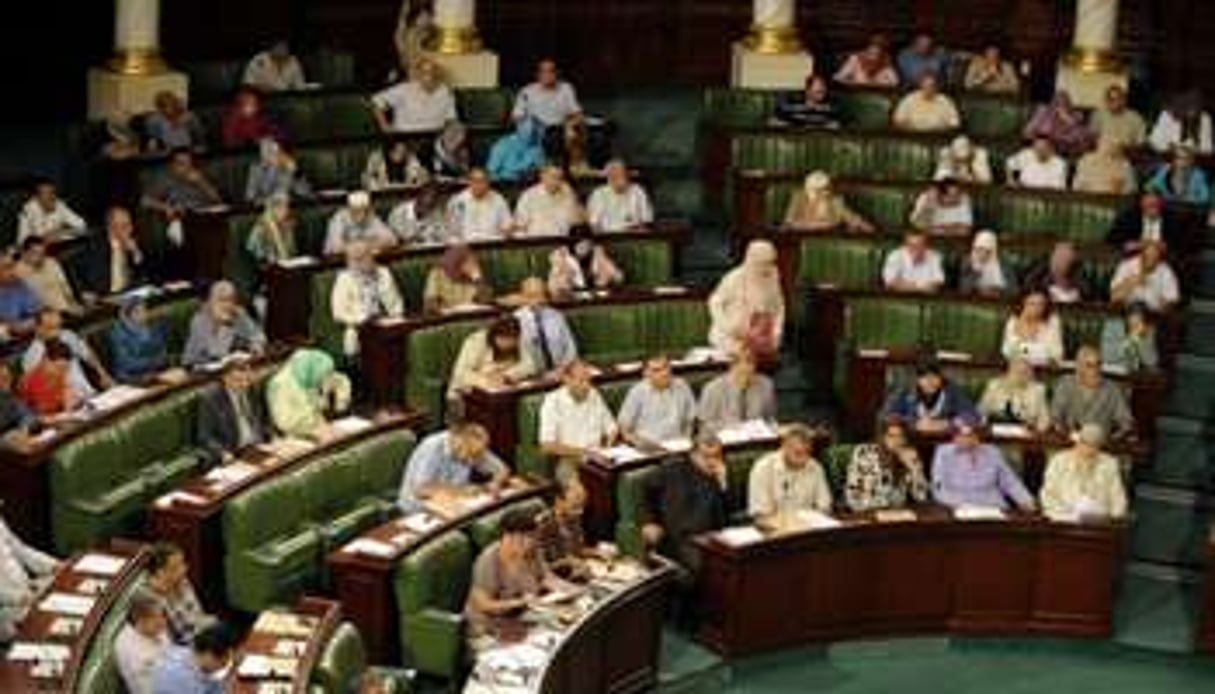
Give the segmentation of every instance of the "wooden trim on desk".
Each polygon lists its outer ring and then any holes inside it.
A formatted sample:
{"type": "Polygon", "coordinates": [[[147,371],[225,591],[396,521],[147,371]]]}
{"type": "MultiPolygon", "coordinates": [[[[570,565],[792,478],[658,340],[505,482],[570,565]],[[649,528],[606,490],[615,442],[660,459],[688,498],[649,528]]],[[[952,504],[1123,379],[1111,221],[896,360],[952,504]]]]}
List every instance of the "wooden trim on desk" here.
{"type": "MultiPolygon", "coordinates": [[[[296,671],[291,683],[292,694],[307,694],[312,672],[319,661],[325,647],[340,624],[342,613],[340,603],[315,597],[304,597],[290,610],[266,610],[272,612],[312,618],[319,620],[310,633],[304,654],[298,658],[296,671]]],[[[262,639],[270,645],[280,639],[277,635],[251,632],[234,657],[225,686],[225,691],[231,694],[256,694],[260,684],[266,680],[247,680],[239,677],[238,669],[241,658],[247,654],[246,650],[252,648],[259,655],[272,655],[272,652],[262,652],[262,639]]]]}

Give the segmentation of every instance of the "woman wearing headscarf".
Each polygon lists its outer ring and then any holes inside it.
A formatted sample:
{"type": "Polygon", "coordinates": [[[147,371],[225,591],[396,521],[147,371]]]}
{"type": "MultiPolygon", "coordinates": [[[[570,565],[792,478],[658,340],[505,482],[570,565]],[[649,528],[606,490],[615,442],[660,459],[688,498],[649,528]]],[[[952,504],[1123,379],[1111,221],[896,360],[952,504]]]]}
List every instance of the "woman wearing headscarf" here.
{"type": "Polygon", "coordinates": [[[1137,176],[1133,166],[1126,156],[1122,143],[1117,139],[1103,137],[1099,139],[1095,150],[1085,154],[1078,161],[1072,186],[1074,191],[1116,195],[1132,194],[1138,190],[1137,176]]]}
{"type": "Polygon", "coordinates": [[[515,132],[499,139],[491,148],[486,168],[493,181],[521,181],[538,172],[545,165],[545,158],[543,144],[543,127],[532,118],[523,118],[518,121],[515,132]]]}
{"type": "Polygon", "coordinates": [[[266,393],[268,412],[275,427],[283,436],[324,440],[331,436],[328,414],[347,410],[351,400],[351,384],[348,378],[337,370],[333,358],[324,352],[314,349],[300,349],[295,351],[267,384],[266,393]]]}
{"type": "Polygon", "coordinates": [[[624,275],[603,246],[595,242],[594,233],[588,225],[578,225],[571,229],[566,245],[555,249],[549,256],[550,268],[548,280],[549,293],[558,296],[567,295],[574,291],[590,289],[603,289],[624,282],[624,275]]]}
{"type": "Polygon", "coordinates": [[[434,143],[433,164],[433,170],[436,176],[443,178],[462,178],[468,174],[471,168],[471,156],[467,136],[467,128],[457,120],[451,120],[446,123],[434,143]]]}
{"type": "Polygon", "coordinates": [[[829,175],[822,171],[814,171],[805,178],[802,190],[796,192],[791,199],[785,217],[784,223],[787,228],[795,230],[818,231],[827,231],[841,228],[853,232],[874,232],[874,226],[850,208],[842,197],[834,193],[829,175]]]}
{"type": "Polygon", "coordinates": [[[1163,153],[1170,152],[1174,147],[1184,144],[1191,146],[1200,154],[1211,154],[1215,148],[1212,135],[1212,120],[1210,115],[1202,109],[1201,96],[1198,92],[1192,91],[1180,95],[1167,105],[1158,117],[1151,130],[1148,139],[1153,150],[1163,153]]]}
{"type": "Polygon", "coordinates": [[[970,252],[964,261],[960,271],[959,288],[961,292],[992,296],[1006,295],[1015,291],[1015,276],[1005,265],[1000,256],[997,236],[991,230],[982,230],[975,234],[970,252]]]}
{"type": "Polygon", "coordinates": [[[1076,156],[1092,148],[1096,138],[1094,133],[1088,126],[1083,113],[1073,105],[1070,95],[1065,90],[1059,90],[1055,94],[1050,103],[1038,107],[1024,129],[1023,136],[1028,141],[1042,136],[1051,141],[1057,151],[1066,156],[1076,156]]]}
{"type": "Polygon", "coordinates": [[[252,258],[260,265],[273,264],[296,256],[295,219],[291,210],[289,198],[282,194],[273,196],[266,200],[261,214],[251,230],[246,242],[246,249],[252,258]]]}
{"type": "Polygon", "coordinates": [[[784,325],[785,307],[775,248],[769,241],[757,240],[748,245],[742,264],[726,274],[708,299],[711,324],[708,340],[713,347],[731,353],[748,348],[760,363],[777,358],[784,325]]]}
{"type": "Polygon", "coordinates": [[[978,405],[980,413],[988,422],[1023,425],[1039,432],[1046,432],[1050,426],[1050,413],[1045,385],[1034,378],[1034,370],[1030,360],[1020,356],[1014,356],[1008,359],[1007,371],[989,381],[985,387],[978,405]]]}
{"type": "Polygon", "coordinates": [[[466,390],[474,388],[488,389],[499,388],[536,376],[539,370],[526,350],[522,348],[521,329],[518,319],[512,316],[502,316],[487,327],[470,334],[463,343],[453,367],[449,385],[449,397],[454,397],[466,390]]]}
{"type": "Polygon", "coordinates": [[[120,308],[118,319],[108,333],[109,352],[112,372],[115,379],[124,383],[137,383],[146,381],[157,375],[168,366],[167,346],[163,326],[150,322],[145,300],[139,297],[131,297],[124,301],[120,308]]]}
{"type": "Polygon", "coordinates": [[[297,161],[280,143],[271,138],[266,138],[259,141],[259,159],[249,165],[245,196],[247,203],[262,204],[272,197],[279,195],[301,198],[312,197],[312,186],[299,171],[297,161]]]}
{"type": "Polygon", "coordinates": [[[436,313],[456,307],[484,303],[492,299],[492,292],[485,279],[475,253],[467,245],[457,244],[449,247],[428,274],[425,283],[423,300],[425,312],[436,313]]]}
{"type": "Polygon", "coordinates": [[[416,187],[429,182],[430,174],[417,157],[405,139],[400,137],[394,137],[387,140],[381,148],[372,150],[368,157],[362,176],[362,185],[364,189],[373,192],[399,187],[416,187]]]}
{"type": "Polygon", "coordinates": [[[356,241],[346,245],[346,267],[338,273],[331,291],[331,310],[334,321],[344,328],[343,337],[343,351],[348,358],[359,354],[359,330],[362,325],[377,318],[398,318],[404,315],[404,306],[396,283],[390,270],[376,263],[375,258],[369,245],[361,241],[356,241]]]}
{"type": "Polygon", "coordinates": [[[875,86],[894,87],[898,85],[899,78],[890,56],[888,39],[882,34],[873,34],[863,50],[849,55],[842,67],[835,73],[834,80],[842,84],[857,86],[875,86]]]}

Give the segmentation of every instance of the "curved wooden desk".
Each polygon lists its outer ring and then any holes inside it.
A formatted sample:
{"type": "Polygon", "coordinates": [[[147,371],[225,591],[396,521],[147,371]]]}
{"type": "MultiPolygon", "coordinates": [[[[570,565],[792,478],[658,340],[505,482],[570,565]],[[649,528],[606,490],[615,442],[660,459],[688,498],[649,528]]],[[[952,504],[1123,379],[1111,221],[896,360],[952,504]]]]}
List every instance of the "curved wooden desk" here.
{"type": "Polygon", "coordinates": [[[768,537],[755,543],[732,546],[715,533],[696,539],[703,556],[698,588],[705,617],[698,637],[714,650],[732,656],[771,650],[808,642],[881,635],[938,632],[957,634],[1018,634],[1101,637],[1111,634],[1116,579],[1126,533],[1126,524],[1075,525],[1053,523],[1039,517],[1015,516],[1005,521],[957,521],[944,508],[919,508],[915,522],[876,523],[871,514],[845,517],[841,528],[768,537]]]}
{"type": "Polygon", "coordinates": [[[310,677],[327,643],[337,628],[341,618],[341,606],[334,601],[305,596],[294,608],[269,610],[260,615],[239,649],[225,682],[225,691],[231,694],[257,694],[265,684],[273,683],[289,687],[291,694],[303,694],[308,691],[310,677]],[[255,663],[258,659],[263,664],[272,664],[275,673],[262,676],[255,663]],[[286,656],[278,649],[285,648],[284,642],[302,650],[298,654],[286,656]]]}

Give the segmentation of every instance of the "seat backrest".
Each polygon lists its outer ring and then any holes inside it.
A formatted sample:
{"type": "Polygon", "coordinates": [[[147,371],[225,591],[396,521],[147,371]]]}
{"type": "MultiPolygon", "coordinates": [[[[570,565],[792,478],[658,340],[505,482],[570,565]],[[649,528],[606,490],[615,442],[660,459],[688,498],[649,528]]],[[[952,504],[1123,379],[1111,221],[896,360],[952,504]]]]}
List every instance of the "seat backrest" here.
{"type": "Polygon", "coordinates": [[[342,622],[335,630],[323,647],[310,676],[310,685],[320,687],[323,692],[343,692],[367,669],[367,655],[364,643],[358,628],[352,622],[342,622]]]}
{"type": "Polygon", "coordinates": [[[800,244],[800,256],[796,284],[800,287],[811,287],[828,284],[844,289],[863,289],[872,287],[877,283],[884,254],[882,245],[868,239],[852,239],[805,237],[800,244]]]}
{"type": "Polygon", "coordinates": [[[845,311],[845,325],[842,337],[859,349],[917,348],[922,342],[922,308],[919,302],[911,298],[895,297],[853,297],[846,300],[845,311]]]}
{"type": "Polygon", "coordinates": [[[461,613],[469,588],[473,559],[471,542],[463,532],[453,531],[443,534],[406,555],[398,564],[394,580],[394,586],[398,614],[407,615],[431,608],[453,613],[461,613]]]}
{"type": "Polygon", "coordinates": [[[753,90],[717,87],[711,87],[704,91],[702,101],[702,115],[707,122],[717,126],[734,128],[761,127],[774,112],[777,101],[777,93],[764,90],[753,90]]]}
{"type": "Polygon", "coordinates": [[[1000,353],[1003,327],[1009,311],[1004,305],[972,304],[961,301],[934,301],[925,304],[923,338],[926,344],[934,349],[966,352],[971,354],[994,356],[1000,353]]]}
{"type": "Polygon", "coordinates": [[[499,538],[501,521],[507,514],[517,510],[526,511],[534,517],[540,515],[548,508],[541,499],[533,497],[510,504],[505,505],[493,512],[477,518],[467,526],[466,533],[472,544],[473,551],[478,552],[499,538]]]}
{"type": "Polygon", "coordinates": [[[510,90],[505,88],[463,88],[456,91],[457,109],[463,122],[472,126],[502,126],[509,121],[514,98],[510,90]]]}
{"type": "Polygon", "coordinates": [[[74,691],[91,694],[122,694],[127,691],[114,660],[113,643],[126,621],[131,598],[141,585],[141,581],[131,580],[122,590],[103,617],[87,652],[82,660],[81,668],[74,691]]]}

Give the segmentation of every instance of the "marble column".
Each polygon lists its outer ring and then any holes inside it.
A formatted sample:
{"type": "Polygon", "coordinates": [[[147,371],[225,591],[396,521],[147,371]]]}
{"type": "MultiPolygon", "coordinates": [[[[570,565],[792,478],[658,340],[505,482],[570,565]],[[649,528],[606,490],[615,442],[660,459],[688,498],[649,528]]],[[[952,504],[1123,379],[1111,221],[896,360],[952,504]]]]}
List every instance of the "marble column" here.
{"type": "Polygon", "coordinates": [[[1096,107],[1103,103],[1104,93],[1112,85],[1127,86],[1128,76],[1123,62],[1116,53],[1116,45],[1119,8],[1119,0],[1077,0],[1073,40],[1071,49],[1061,59],[1057,75],[1057,88],[1067,90],[1076,102],[1083,106],[1096,107]]]}
{"type": "Polygon", "coordinates": [[[160,55],[160,0],[116,0],[114,39],[114,56],[109,65],[115,72],[132,75],[143,75],[163,72],[168,69],[160,55]]]}
{"type": "Polygon", "coordinates": [[[177,94],[184,99],[188,99],[188,80],[184,74],[170,70],[160,54],[160,0],[115,0],[114,54],[104,67],[90,69],[88,76],[89,117],[93,119],[126,118],[152,109],[155,97],[160,92],[169,91],[177,94]]]}
{"type": "Polygon", "coordinates": [[[800,88],[806,76],[812,73],[814,64],[812,56],[806,52],[800,39],[796,21],[796,0],[753,0],[752,23],[749,34],[732,47],[732,87],[782,90],[800,88]]]}
{"type": "Polygon", "coordinates": [[[745,46],[756,53],[769,54],[794,54],[803,51],[796,24],[796,0],[753,0],[753,21],[750,34],[744,41],[745,46]]]}
{"type": "Polygon", "coordinates": [[[470,88],[497,87],[499,66],[497,54],[484,49],[476,25],[476,0],[434,0],[434,21],[437,34],[433,45],[427,55],[444,70],[446,80],[454,87],[470,88]]]}

